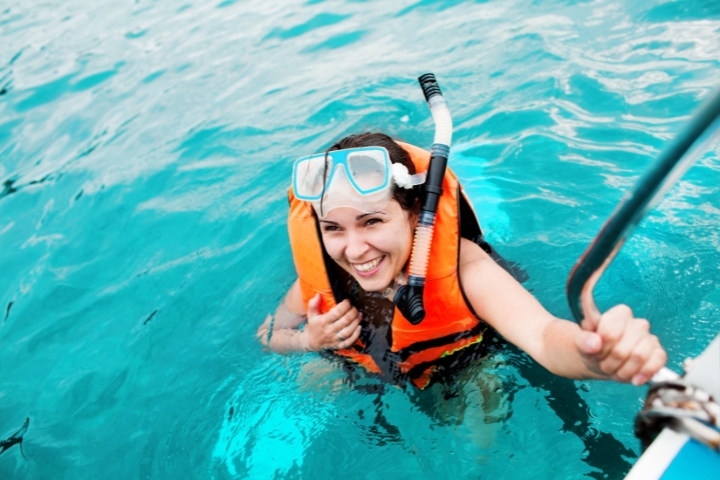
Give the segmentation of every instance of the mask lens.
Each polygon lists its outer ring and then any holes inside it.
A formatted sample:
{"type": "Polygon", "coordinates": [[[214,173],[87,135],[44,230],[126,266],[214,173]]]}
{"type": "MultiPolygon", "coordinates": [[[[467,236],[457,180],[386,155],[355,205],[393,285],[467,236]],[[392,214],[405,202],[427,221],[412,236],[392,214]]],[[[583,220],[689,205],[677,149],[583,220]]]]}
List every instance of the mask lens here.
{"type": "Polygon", "coordinates": [[[325,156],[323,153],[322,155],[316,156],[302,160],[296,163],[295,170],[296,185],[297,189],[296,195],[300,198],[308,199],[319,198],[323,192],[324,180],[331,175],[333,163],[330,155],[327,156],[327,166],[325,156]]]}
{"type": "Polygon", "coordinates": [[[347,158],[348,173],[362,194],[378,189],[386,184],[388,175],[388,164],[384,151],[366,151],[350,153],[347,158]]]}

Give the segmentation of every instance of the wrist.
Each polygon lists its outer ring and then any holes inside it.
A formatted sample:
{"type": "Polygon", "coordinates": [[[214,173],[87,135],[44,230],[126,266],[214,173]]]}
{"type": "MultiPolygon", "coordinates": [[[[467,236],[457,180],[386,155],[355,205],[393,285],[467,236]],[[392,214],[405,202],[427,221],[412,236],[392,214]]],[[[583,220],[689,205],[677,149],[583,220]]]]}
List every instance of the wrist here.
{"type": "Polygon", "coordinates": [[[303,351],[308,352],[317,351],[312,345],[310,340],[310,336],[309,332],[307,328],[306,328],[300,332],[300,347],[303,351]]]}

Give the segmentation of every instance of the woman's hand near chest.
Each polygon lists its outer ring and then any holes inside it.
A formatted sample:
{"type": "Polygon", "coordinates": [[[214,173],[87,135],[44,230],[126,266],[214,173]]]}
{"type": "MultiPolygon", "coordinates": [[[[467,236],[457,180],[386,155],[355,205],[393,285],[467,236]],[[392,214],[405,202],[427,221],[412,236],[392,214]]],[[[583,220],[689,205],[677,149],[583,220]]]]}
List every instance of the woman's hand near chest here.
{"type": "Polygon", "coordinates": [[[319,294],[309,301],[307,308],[303,305],[302,294],[298,280],[289,290],[284,299],[278,307],[274,316],[268,315],[265,321],[258,329],[256,336],[262,345],[269,348],[276,353],[285,354],[297,352],[318,351],[324,349],[342,349],[353,345],[361,333],[360,323],[362,315],[346,300],[336,305],[325,313],[320,313],[322,299],[319,294]],[[306,322],[304,330],[299,329],[306,322]]]}
{"type": "Polygon", "coordinates": [[[356,308],[352,306],[348,300],[344,300],[324,314],[320,313],[322,298],[318,293],[308,304],[308,321],[305,331],[307,332],[309,349],[313,351],[324,349],[344,349],[354,344],[361,332],[360,322],[362,318],[362,314],[358,312],[356,308]]]}

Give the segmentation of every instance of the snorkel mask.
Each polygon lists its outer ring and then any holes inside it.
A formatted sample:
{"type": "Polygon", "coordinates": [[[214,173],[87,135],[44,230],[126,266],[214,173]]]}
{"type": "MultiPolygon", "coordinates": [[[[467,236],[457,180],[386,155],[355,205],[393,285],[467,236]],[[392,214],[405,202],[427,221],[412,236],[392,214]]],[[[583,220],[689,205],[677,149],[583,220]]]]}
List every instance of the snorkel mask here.
{"type": "Polygon", "coordinates": [[[408,189],[425,182],[425,173],[410,175],[405,165],[391,162],[388,151],[382,147],[360,147],[315,154],[297,159],[293,169],[293,188],[296,198],[311,203],[320,218],[333,209],[341,207],[350,207],[365,213],[375,212],[384,208],[392,197],[394,186],[408,189]]]}

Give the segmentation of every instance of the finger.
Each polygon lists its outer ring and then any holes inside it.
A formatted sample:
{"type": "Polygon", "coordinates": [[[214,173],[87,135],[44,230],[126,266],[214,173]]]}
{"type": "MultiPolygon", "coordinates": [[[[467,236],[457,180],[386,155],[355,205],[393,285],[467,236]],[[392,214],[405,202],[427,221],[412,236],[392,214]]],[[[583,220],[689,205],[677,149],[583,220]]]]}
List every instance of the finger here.
{"type": "Polygon", "coordinates": [[[259,326],[257,331],[256,334],[256,338],[260,339],[266,335],[269,329],[270,324],[272,317],[269,313],[263,322],[264,323],[259,326]]]}
{"type": "Polygon", "coordinates": [[[597,308],[597,307],[592,300],[592,295],[587,299],[581,296],[581,304],[583,312],[583,319],[581,322],[581,329],[589,331],[595,331],[602,316],[601,312],[597,308]]]}
{"type": "Polygon", "coordinates": [[[362,318],[362,314],[358,313],[356,317],[353,319],[345,326],[338,331],[338,334],[343,338],[349,338],[353,334],[355,330],[359,325],[362,318]]]}
{"type": "MultiPolygon", "coordinates": [[[[641,353],[646,353],[649,358],[651,352],[645,344],[642,351],[636,350],[644,340],[650,337],[649,330],[649,322],[644,319],[634,319],[628,323],[624,332],[613,348],[601,362],[600,367],[602,371],[610,375],[614,374],[627,364],[630,368],[633,366],[640,367],[647,359],[632,358],[633,355],[637,356],[641,353]]],[[[629,381],[630,377],[626,377],[622,381],[629,381]]]]}
{"type": "Polygon", "coordinates": [[[263,347],[263,351],[264,350],[268,347],[269,347],[269,337],[267,328],[264,332],[258,332],[258,334],[256,338],[260,343],[263,347]]]}
{"type": "Polygon", "coordinates": [[[360,325],[358,325],[350,336],[345,340],[340,342],[338,346],[339,349],[344,349],[349,347],[355,343],[359,337],[362,329],[360,325]]]}
{"type": "Polygon", "coordinates": [[[256,338],[259,339],[260,339],[267,336],[268,330],[267,326],[261,325],[258,329],[256,333],[256,338]]]}
{"type": "Polygon", "coordinates": [[[632,379],[632,383],[637,386],[645,383],[651,379],[660,369],[666,365],[667,361],[667,354],[661,346],[658,346],[653,352],[652,356],[650,358],[642,367],[639,374],[636,374],[632,379]]]}
{"type": "Polygon", "coordinates": [[[308,318],[320,315],[320,310],[321,296],[318,292],[308,303],[308,318]]]}
{"type": "Polygon", "coordinates": [[[351,306],[345,311],[343,315],[337,318],[328,321],[329,324],[332,324],[332,328],[336,331],[340,329],[344,328],[352,323],[359,314],[356,308],[351,306]]]}
{"type": "Polygon", "coordinates": [[[602,349],[603,344],[601,336],[594,332],[582,330],[575,336],[575,343],[576,347],[581,354],[586,357],[592,357],[599,353],[602,349]]]}
{"type": "Polygon", "coordinates": [[[629,382],[634,376],[638,374],[642,366],[648,361],[659,344],[653,335],[647,335],[641,338],[631,351],[626,354],[626,361],[617,367],[614,371],[617,378],[623,382],[629,382]]]}
{"type": "Polygon", "coordinates": [[[334,323],[345,315],[349,310],[354,309],[348,300],[344,300],[336,305],[325,314],[325,319],[328,324],[334,323]]]}
{"type": "Polygon", "coordinates": [[[596,329],[599,322],[599,317],[596,319],[590,319],[586,317],[584,317],[580,324],[581,329],[585,331],[594,332],[596,329]]]}
{"type": "Polygon", "coordinates": [[[595,356],[600,360],[605,359],[615,347],[622,337],[626,329],[628,322],[633,320],[632,311],[627,305],[617,305],[603,314],[597,326],[596,332],[602,337],[602,350],[595,356]]]}

